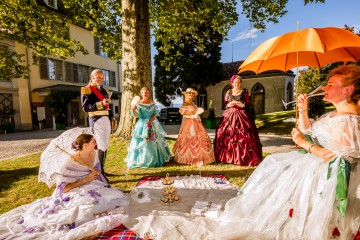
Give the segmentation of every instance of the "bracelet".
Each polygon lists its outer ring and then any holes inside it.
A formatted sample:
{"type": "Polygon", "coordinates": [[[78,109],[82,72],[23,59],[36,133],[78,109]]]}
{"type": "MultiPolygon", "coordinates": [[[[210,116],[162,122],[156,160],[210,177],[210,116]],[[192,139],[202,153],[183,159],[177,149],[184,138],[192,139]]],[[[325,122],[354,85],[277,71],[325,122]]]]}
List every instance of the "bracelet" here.
{"type": "Polygon", "coordinates": [[[315,144],[311,144],[308,148],[308,152],[311,153],[311,149],[314,145],[315,147],[315,144]]]}
{"type": "Polygon", "coordinates": [[[309,109],[305,108],[307,109],[299,110],[299,113],[302,113],[307,111],[309,109]]]}

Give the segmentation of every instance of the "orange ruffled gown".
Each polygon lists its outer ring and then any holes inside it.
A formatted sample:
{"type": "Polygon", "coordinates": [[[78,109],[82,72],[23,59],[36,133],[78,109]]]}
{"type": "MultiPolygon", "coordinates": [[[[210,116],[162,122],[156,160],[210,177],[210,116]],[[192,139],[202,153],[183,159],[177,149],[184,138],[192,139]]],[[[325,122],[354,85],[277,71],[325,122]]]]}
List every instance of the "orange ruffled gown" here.
{"type": "Polygon", "coordinates": [[[190,105],[180,107],[197,112],[193,115],[183,115],[181,127],[179,132],[178,137],[173,149],[175,163],[176,162],[183,164],[188,164],[200,166],[215,162],[215,158],[214,153],[212,147],[211,141],[206,131],[201,122],[201,118],[199,117],[199,113],[202,108],[199,108],[194,104],[190,105]]]}

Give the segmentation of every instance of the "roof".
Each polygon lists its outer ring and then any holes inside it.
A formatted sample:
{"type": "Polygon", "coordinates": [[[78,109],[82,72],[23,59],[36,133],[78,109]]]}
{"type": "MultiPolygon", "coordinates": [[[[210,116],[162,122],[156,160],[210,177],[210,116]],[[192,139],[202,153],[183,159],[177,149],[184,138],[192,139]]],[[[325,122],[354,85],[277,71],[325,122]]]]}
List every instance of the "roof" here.
{"type": "Polygon", "coordinates": [[[73,85],[61,84],[56,84],[58,85],[54,85],[41,88],[37,88],[33,90],[33,92],[50,91],[50,90],[65,91],[73,91],[80,92],[82,86],[73,85]]]}
{"type": "MultiPolygon", "coordinates": [[[[84,86],[72,85],[62,84],[58,84],[56,85],[48,86],[46,87],[33,89],[33,92],[38,92],[54,90],[57,91],[68,91],[79,92],[79,94],[81,90],[82,89],[80,88],[84,86]]],[[[120,94],[121,93],[117,91],[109,90],[114,93],[120,94]]],[[[105,88],[107,88],[106,85],[105,88]]]]}
{"type": "MultiPolygon", "coordinates": [[[[234,61],[236,62],[223,63],[224,74],[224,78],[226,79],[230,79],[232,75],[237,75],[239,71],[239,66],[245,61],[234,61]]],[[[267,76],[272,75],[289,75],[293,76],[294,75],[293,71],[290,70],[286,72],[278,70],[271,70],[262,73],[256,74],[254,72],[248,71],[244,72],[240,74],[239,75],[243,77],[267,76]]]]}

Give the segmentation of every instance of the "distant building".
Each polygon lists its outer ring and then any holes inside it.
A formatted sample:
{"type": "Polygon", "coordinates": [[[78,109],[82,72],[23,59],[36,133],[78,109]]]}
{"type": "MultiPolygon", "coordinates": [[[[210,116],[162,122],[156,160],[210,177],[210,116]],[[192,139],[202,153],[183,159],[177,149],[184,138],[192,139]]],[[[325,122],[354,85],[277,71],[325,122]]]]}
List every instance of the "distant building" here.
{"type": "MultiPolygon", "coordinates": [[[[69,23],[69,33],[71,38],[83,42],[84,47],[89,51],[88,56],[78,52],[75,57],[69,58],[63,60],[58,57],[50,56],[40,56],[38,65],[34,65],[31,57],[32,51],[16,41],[10,40],[0,40],[0,47],[6,47],[25,55],[26,64],[30,66],[30,75],[29,79],[0,80],[0,110],[7,108],[12,108],[16,110],[16,115],[12,120],[15,125],[15,130],[30,130],[42,127],[53,127],[53,119],[50,108],[44,102],[44,98],[51,90],[68,91],[77,91],[80,95],[80,88],[88,84],[91,71],[96,68],[102,69],[105,76],[105,86],[109,91],[114,92],[120,95],[122,89],[120,80],[121,66],[106,56],[108,55],[100,50],[101,40],[93,36],[88,29],[69,23]]],[[[68,124],[75,124],[84,125],[86,121],[87,117],[82,110],[80,98],[78,97],[67,105],[67,117],[68,124]]],[[[119,120],[119,100],[113,100],[112,110],[115,117],[119,120]]],[[[43,1],[51,9],[57,11],[59,1],[43,1]]]]}
{"type": "MultiPolygon", "coordinates": [[[[294,80],[295,74],[291,71],[286,72],[280,71],[269,71],[257,75],[248,71],[240,74],[243,80],[242,87],[248,89],[254,108],[256,114],[261,114],[285,110],[281,100],[288,101],[293,100],[294,84],[294,80]]],[[[229,80],[232,75],[238,74],[238,69],[243,61],[236,61],[238,62],[225,63],[223,64],[224,68],[224,80],[216,84],[216,85],[198,89],[197,105],[207,110],[209,102],[212,99],[215,110],[216,117],[221,117],[223,112],[225,109],[224,98],[227,91],[232,87],[229,80]]],[[[201,117],[207,117],[207,111],[201,117]]]]}

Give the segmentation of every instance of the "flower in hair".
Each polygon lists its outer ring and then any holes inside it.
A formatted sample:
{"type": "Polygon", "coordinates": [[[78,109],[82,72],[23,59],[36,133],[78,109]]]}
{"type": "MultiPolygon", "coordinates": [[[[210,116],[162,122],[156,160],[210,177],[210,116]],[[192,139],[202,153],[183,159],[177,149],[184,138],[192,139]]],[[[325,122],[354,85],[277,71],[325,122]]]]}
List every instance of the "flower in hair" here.
{"type": "Polygon", "coordinates": [[[73,141],[72,144],[72,146],[78,149],[80,146],[76,141],[73,141]]]}
{"type": "Polygon", "coordinates": [[[234,81],[237,77],[237,75],[233,75],[230,79],[231,84],[233,84],[234,81]]]}

